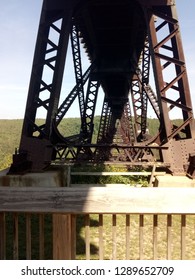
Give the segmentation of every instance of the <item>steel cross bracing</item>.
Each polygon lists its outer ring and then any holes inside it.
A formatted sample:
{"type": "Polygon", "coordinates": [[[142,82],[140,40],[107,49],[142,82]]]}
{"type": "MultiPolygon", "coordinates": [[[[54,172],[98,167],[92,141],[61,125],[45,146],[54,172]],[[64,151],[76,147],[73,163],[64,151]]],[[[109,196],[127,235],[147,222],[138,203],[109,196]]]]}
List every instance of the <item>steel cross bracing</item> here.
{"type": "Polygon", "coordinates": [[[74,67],[75,71],[76,83],[77,85],[80,84],[80,87],[78,87],[78,96],[80,112],[81,122],[81,127],[83,127],[85,122],[84,112],[85,108],[84,91],[84,86],[85,80],[83,79],[82,72],[82,66],[81,55],[79,37],[79,33],[78,29],[76,25],[73,25],[73,27],[71,35],[71,42],[73,55],[74,67]]]}
{"type": "Polygon", "coordinates": [[[73,56],[74,68],[75,73],[76,85],[60,106],[56,117],[56,124],[58,125],[61,121],[74,101],[77,96],[78,96],[80,112],[81,119],[83,119],[84,109],[84,85],[89,77],[91,67],[88,68],[84,74],[83,76],[82,73],[82,68],[81,55],[79,39],[79,35],[77,27],[73,24],[72,28],[71,37],[70,35],[73,56]]]}
{"type": "Polygon", "coordinates": [[[141,133],[142,135],[146,133],[147,125],[147,110],[148,104],[147,95],[145,89],[145,85],[149,84],[150,64],[150,49],[149,47],[148,36],[145,41],[145,42],[142,55],[142,82],[141,86],[142,96],[142,107],[141,126],[141,133]]]}
{"type": "Polygon", "coordinates": [[[134,108],[135,124],[135,128],[136,136],[139,141],[143,140],[144,134],[146,133],[147,125],[147,105],[148,101],[145,86],[149,84],[150,59],[150,49],[149,47],[148,36],[145,41],[142,53],[139,62],[134,79],[132,82],[131,87],[132,101],[134,105],[133,108],[134,108]]]}
{"type": "Polygon", "coordinates": [[[13,163],[9,172],[40,171],[56,161],[62,163],[68,161],[76,162],[83,161],[94,163],[103,162],[125,163],[131,165],[151,165],[156,163],[168,166],[173,174],[187,173],[194,177],[194,155],[195,149],[193,113],[178,18],[176,12],[176,5],[174,0],[106,0],[55,0],[44,0],[43,5],[37,39],[27,102],[19,150],[13,157],[13,163]],[[63,119],[74,102],[78,102],[81,126],[79,134],[66,137],[59,132],[59,125],[63,123],[63,119]],[[63,103],[59,104],[65,65],[69,40],[72,48],[72,58],[75,75],[75,85],[70,93],[65,97],[63,103]],[[94,121],[95,111],[99,94],[104,94],[104,101],[100,118],[98,135],[94,135],[94,121]],[[149,135],[147,124],[149,111],[149,102],[159,123],[159,128],[154,135],[149,135]],[[83,45],[89,59],[88,68],[83,75],[83,59],[81,55],[81,49],[83,45]],[[151,88],[149,77],[153,75],[154,84],[151,88]],[[181,120],[176,123],[173,119],[174,115],[181,120]],[[84,85],[88,82],[86,93],[84,85]],[[104,93],[99,91],[100,86],[104,93]]]}
{"type": "Polygon", "coordinates": [[[80,97],[79,99],[81,104],[80,109],[81,114],[82,118],[84,114],[84,99],[82,98],[79,93],[81,92],[82,94],[83,90],[83,86],[87,81],[89,78],[90,73],[91,69],[91,65],[82,76],[82,82],[81,84],[79,80],[78,82],[65,99],[60,106],[57,112],[56,119],[55,119],[57,127],[62,120],[66,114],[68,110],[71,106],[77,97],[80,96],[80,97]],[[83,102],[81,102],[82,100],[83,102]]]}
{"type": "MultiPolygon", "coordinates": [[[[95,158],[97,161],[104,160],[104,161],[109,160],[116,160],[116,150],[113,155],[112,150],[113,150],[111,146],[107,147],[106,152],[105,149],[101,144],[113,144],[111,143],[125,144],[129,145],[129,143],[133,144],[135,140],[135,137],[130,105],[128,100],[124,106],[124,110],[120,119],[118,119],[114,116],[114,112],[112,112],[107,99],[105,99],[103,105],[102,113],[101,116],[97,142],[98,145],[99,143],[99,147],[96,147],[95,158]]],[[[121,150],[120,155],[121,157],[121,150]]],[[[124,150],[123,153],[124,155],[124,150]]]]}
{"type": "Polygon", "coordinates": [[[92,139],[94,122],[94,118],[96,103],[97,99],[98,91],[100,84],[98,80],[94,80],[93,77],[90,77],[88,85],[87,93],[86,98],[85,109],[84,113],[85,117],[85,122],[83,127],[84,139],[81,139],[87,143],[91,143],[92,139]]]}
{"type": "Polygon", "coordinates": [[[108,99],[107,101],[106,98],[105,98],[103,103],[101,116],[100,121],[98,134],[97,139],[97,143],[101,143],[108,142],[106,139],[108,138],[108,134],[110,122],[111,116],[111,109],[108,103],[108,99]]]}
{"type": "Polygon", "coordinates": [[[124,143],[125,141],[128,145],[128,143],[132,143],[132,145],[135,141],[135,133],[134,128],[132,115],[131,110],[130,103],[131,102],[127,101],[124,106],[124,111],[122,115],[121,122],[124,133],[126,141],[125,139],[124,143]]]}
{"type": "MultiPolygon", "coordinates": [[[[115,129],[117,118],[112,118],[110,117],[114,115],[112,111],[111,110],[111,106],[110,108],[109,103],[105,98],[103,105],[103,107],[100,122],[98,135],[97,139],[97,143],[102,143],[111,142],[112,144],[113,137],[114,137],[111,132],[115,129]]],[[[132,143],[135,141],[134,136],[135,138],[132,116],[129,101],[127,101],[124,106],[124,110],[123,112],[120,120],[118,120],[120,123],[121,131],[120,135],[123,139],[122,142],[127,143],[132,143]]]]}

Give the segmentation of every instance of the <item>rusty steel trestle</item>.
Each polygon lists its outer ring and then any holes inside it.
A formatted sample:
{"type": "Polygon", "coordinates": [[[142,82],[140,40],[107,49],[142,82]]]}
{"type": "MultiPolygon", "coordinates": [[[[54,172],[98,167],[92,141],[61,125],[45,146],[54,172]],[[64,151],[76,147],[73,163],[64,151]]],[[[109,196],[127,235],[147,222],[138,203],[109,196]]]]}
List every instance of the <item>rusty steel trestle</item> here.
{"type": "Polygon", "coordinates": [[[68,160],[76,162],[82,160],[92,162],[129,162],[129,164],[149,164],[156,161],[169,166],[170,171],[174,174],[187,173],[194,177],[194,159],[195,149],[193,112],[178,19],[174,1],[154,1],[134,0],[98,1],[58,0],[54,2],[50,0],[44,0],[38,33],[32,71],[19,151],[14,157],[10,172],[41,171],[53,162],[60,160],[64,162],[68,160]],[[69,109],[78,99],[81,125],[79,134],[68,137],[62,135],[58,128],[69,109]],[[60,105],[59,103],[69,40],[72,47],[72,53],[76,84],[60,105]],[[94,119],[100,85],[104,93],[104,99],[97,140],[94,144],[94,119]],[[149,102],[159,123],[159,127],[155,135],[149,135],[151,129],[147,127],[149,102]],[[81,51],[83,45],[89,58],[89,66],[83,75],[81,51]],[[154,89],[150,86],[149,76],[154,75],[154,89]],[[84,84],[88,81],[88,85],[85,96],[84,84]],[[179,122],[174,121],[173,116],[178,116],[179,122]],[[39,117],[44,112],[44,119],[39,117]]]}

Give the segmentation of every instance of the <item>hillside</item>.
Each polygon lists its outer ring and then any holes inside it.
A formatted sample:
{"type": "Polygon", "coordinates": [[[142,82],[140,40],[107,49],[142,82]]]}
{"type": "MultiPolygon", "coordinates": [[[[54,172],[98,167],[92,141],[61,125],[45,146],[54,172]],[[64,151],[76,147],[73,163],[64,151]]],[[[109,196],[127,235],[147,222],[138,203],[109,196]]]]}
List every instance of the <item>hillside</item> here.
{"type": "MultiPolygon", "coordinates": [[[[19,120],[15,119],[13,120],[0,120],[0,155],[0,170],[1,170],[9,166],[11,162],[12,154],[14,153],[15,149],[19,147],[20,138],[21,134],[23,120],[19,119],[19,120]]],[[[67,136],[79,133],[80,127],[80,119],[78,118],[69,118],[63,120],[60,125],[60,129],[61,133],[65,136],[67,136]]],[[[155,135],[155,134],[158,129],[158,120],[156,119],[148,119],[148,126],[149,132],[151,135],[155,135]]],[[[96,116],[95,118],[94,129],[94,134],[97,135],[100,116],[96,116]]],[[[175,121],[178,122],[179,120],[175,121]]]]}
{"type": "Polygon", "coordinates": [[[22,126],[22,120],[0,120],[0,169],[2,169],[6,168],[10,165],[11,161],[12,155],[14,153],[15,147],[16,149],[19,145],[20,138],[22,126]]]}

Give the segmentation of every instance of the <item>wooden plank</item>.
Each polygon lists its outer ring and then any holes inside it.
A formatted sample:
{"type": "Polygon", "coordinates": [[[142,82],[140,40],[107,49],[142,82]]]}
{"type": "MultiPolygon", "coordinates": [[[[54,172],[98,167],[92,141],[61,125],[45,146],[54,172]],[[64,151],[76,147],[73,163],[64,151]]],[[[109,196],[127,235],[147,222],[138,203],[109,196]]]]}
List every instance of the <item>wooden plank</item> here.
{"type": "Polygon", "coordinates": [[[5,260],[6,258],[6,224],[5,213],[0,213],[0,260],[5,260]]]}
{"type": "Polygon", "coordinates": [[[103,214],[100,214],[99,217],[99,259],[102,260],[104,259],[104,246],[103,231],[103,214]]]}
{"type": "Polygon", "coordinates": [[[87,189],[77,188],[42,188],[22,187],[18,188],[12,187],[0,187],[0,212],[19,212],[42,213],[70,213],[74,214],[83,213],[96,213],[100,214],[107,213],[111,213],[154,214],[195,214],[195,188],[116,188],[91,188],[87,189]]]}
{"type": "Polygon", "coordinates": [[[71,184],[71,188],[76,188],[74,187],[78,188],[78,187],[83,189],[84,188],[89,188],[87,189],[96,187],[101,188],[120,188],[118,187],[123,188],[134,188],[135,186],[136,185],[136,188],[139,184],[138,185],[136,184],[133,185],[134,184],[127,184],[121,183],[123,184],[118,183],[114,184],[96,184],[92,183],[94,184],[71,184]]]}
{"type": "Polygon", "coordinates": [[[13,258],[14,260],[18,260],[19,258],[19,246],[18,235],[19,237],[18,232],[18,215],[19,214],[15,213],[13,215],[13,230],[14,228],[13,233],[13,258]]]}
{"type": "Polygon", "coordinates": [[[27,260],[31,260],[31,214],[27,213],[26,216],[26,258],[27,260]]]}
{"type": "Polygon", "coordinates": [[[172,252],[172,215],[167,215],[167,260],[171,260],[172,252]]]}
{"type": "Polygon", "coordinates": [[[186,215],[181,215],[181,259],[184,260],[185,260],[186,252],[186,215]]]}
{"type": "Polygon", "coordinates": [[[153,180],[155,175],[156,165],[154,164],[152,169],[151,176],[149,182],[148,187],[152,187],[153,183],[153,180]]]}
{"type": "Polygon", "coordinates": [[[44,214],[39,214],[39,259],[42,260],[44,259],[44,239],[45,241],[44,236],[44,214]]]}
{"type": "Polygon", "coordinates": [[[117,219],[115,214],[113,214],[112,217],[112,259],[115,260],[116,260],[117,256],[117,238],[116,225],[117,219]]]}
{"type": "Polygon", "coordinates": [[[85,239],[86,255],[86,260],[90,260],[90,219],[89,215],[85,215],[85,239]]]}
{"type": "Polygon", "coordinates": [[[129,260],[130,258],[130,216],[128,213],[126,216],[126,260],[129,260]]]}
{"type": "Polygon", "coordinates": [[[72,227],[72,219],[71,215],[67,214],[53,214],[53,259],[56,260],[71,260],[72,258],[72,250],[73,242],[74,242],[72,237],[74,236],[73,232],[74,230],[72,227]]]}
{"type": "Polygon", "coordinates": [[[157,248],[158,250],[157,245],[158,239],[157,239],[158,223],[158,215],[154,215],[153,218],[153,259],[156,260],[157,260],[158,257],[157,248]]]}
{"type": "Polygon", "coordinates": [[[143,248],[144,235],[143,231],[144,227],[144,215],[140,215],[139,218],[139,259],[142,260],[144,259],[143,248]]]}
{"type": "Polygon", "coordinates": [[[69,187],[70,187],[71,183],[71,166],[67,166],[67,170],[66,173],[67,171],[66,177],[67,175],[67,179],[66,186],[69,187]]]}
{"type": "Polygon", "coordinates": [[[71,215],[71,260],[75,260],[76,258],[76,215],[71,215]]]}

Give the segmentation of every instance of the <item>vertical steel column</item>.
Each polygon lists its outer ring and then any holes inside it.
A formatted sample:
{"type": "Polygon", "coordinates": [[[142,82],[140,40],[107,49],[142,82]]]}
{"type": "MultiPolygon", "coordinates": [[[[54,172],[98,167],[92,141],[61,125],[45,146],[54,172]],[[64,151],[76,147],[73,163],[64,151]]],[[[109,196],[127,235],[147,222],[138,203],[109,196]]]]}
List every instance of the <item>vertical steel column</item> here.
{"type": "Polygon", "coordinates": [[[63,75],[68,44],[69,36],[71,30],[73,9],[77,1],[75,0],[68,0],[65,2],[60,0],[56,0],[55,6],[51,0],[44,0],[42,10],[34,56],[32,71],[24,119],[20,145],[19,151],[19,155],[15,155],[15,159],[17,163],[27,161],[20,168],[25,170],[25,165],[32,170],[39,170],[44,168],[51,161],[53,154],[52,148],[50,143],[50,139],[52,132],[52,124],[57,113],[63,75]],[[38,120],[42,118],[42,123],[38,120]]]}
{"type": "Polygon", "coordinates": [[[187,76],[183,50],[175,4],[170,6],[164,6],[162,10],[157,7],[152,9],[153,15],[157,16],[157,20],[154,20],[154,16],[149,15],[149,34],[151,50],[157,94],[160,113],[161,133],[161,142],[166,143],[172,138],[181,138],[186,139],[191,138],[193,127],[192,123],[193,116],[192,107],[187,76]],[[181,125],[177,126],[171,121],[171,113],[176,109],[178,118],[182,118],[182,122],[181,125]]]}
{"type": "Polygon", "coordinates": [[[30,83],[25,116],[24,121],[22,136],[32,137],[36,137],[36,131],[39,135],[48,139],[51,132],[51,124],[57,111],[63,75],[70,30],[71,30],[71,19],[72,15],[71,11],[73,7],[68,0],[65,7],[63,4],[60,10],[55,10],[52,4],[52,13],[50,10],[49,2],[44,0],[38,34],[30,83]],[[37,112],[41,108],[46,110],[46,116],[44,125],[44,129],[36,122],[37,112]]]}

